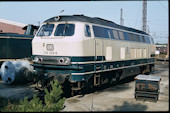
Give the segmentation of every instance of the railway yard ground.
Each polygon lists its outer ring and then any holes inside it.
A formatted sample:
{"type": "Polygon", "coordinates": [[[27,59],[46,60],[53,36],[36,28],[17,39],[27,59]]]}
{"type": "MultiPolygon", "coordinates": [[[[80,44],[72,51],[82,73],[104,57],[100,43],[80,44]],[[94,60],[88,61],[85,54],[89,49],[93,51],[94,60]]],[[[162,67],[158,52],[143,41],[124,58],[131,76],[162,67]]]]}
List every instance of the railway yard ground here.
{"type": "MultiPolygon", "coordinates": [[[[98,91],[92,92],[94,93],[85,94],[84,96],[80,95],[77,95],[72,97],[66,98],[66,99],[63,110],[61,111],[81,111],[79,112],[86,111],[169,111],[169,62],[167,61],[156,61],[155,70],[154,72],[149,75],[155,76],[159,76],[161,77],[160,86],[160,91],[158,99],[156,102],[147,100],[146,101],[142,100],[137,100],[134,98],[135,90],[135,82],[134,77],[133,77],[120,81],[120,83],[114,86],[111,86],[105,89],[98,91]]],[[[19,85],[5,85],[1,79],[0,82],[0,97],[11,98],[23,99],[25,96],[30,97],[32,97],[32,95],[37,93],[37,90],[35,90],[35,84],[19,85]]],[[[0,99],[0,106],[2,103],[1,98],[0,99]]]]}

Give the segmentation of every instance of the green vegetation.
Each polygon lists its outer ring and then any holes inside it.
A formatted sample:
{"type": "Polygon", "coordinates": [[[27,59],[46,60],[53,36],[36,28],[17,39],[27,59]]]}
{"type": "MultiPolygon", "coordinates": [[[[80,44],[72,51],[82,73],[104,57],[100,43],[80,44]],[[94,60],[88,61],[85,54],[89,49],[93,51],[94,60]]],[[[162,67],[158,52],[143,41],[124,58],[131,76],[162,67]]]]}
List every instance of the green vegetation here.
{"type": "Polygon", "coordinates": [[[155,45],[166,45],[167,46],[169,44],[165,43],[155,43],[155,45]]]}
{"type": "Polygon", "coordinates": [[[44,97],[45,100],[43,105],[42,99],[41,101],[35,94],[33,97],[34,98],[29,101],[25,96],[24,100],[20,100],[19,102],[16,102],[12,104],[9,102],[8,101],[8,105],[1,109],[0,110],[4,112],[55,112],[60,111],[63,107],[63,105],[65,101],[65,97],[62,98],[61,95],[63,92],[60,85],[58,84],[57,80],[55,80],[50,82],[51,84],[51,89],[49,92],[46,87],[45,89],[45,93],[46,93],[44,97]]]}
{"type": "MultiPolygon", "coordinates": [[[[4,110],[6,107],[7,106],[11,104],[12,103],[16,105],[19,103],[19,100],[13,99],[8,99],[4,97],[0,96],[0,111],[4,111],[4,110]]],[[[7,109],[8,109],[8,108],[7,107],[7,109]]]]}

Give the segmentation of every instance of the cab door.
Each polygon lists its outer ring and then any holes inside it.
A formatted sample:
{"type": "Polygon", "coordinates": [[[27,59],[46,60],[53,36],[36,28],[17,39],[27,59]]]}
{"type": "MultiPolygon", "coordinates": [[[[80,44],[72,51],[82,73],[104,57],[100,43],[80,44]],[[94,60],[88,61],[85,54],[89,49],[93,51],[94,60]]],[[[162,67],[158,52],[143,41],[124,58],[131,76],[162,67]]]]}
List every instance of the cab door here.
{"type": "Polygon", "coordinates": [[[100,72],[103,68],[102,69],[103,63],[102,64],[103,58],[103,40],[99,38],[94,38],[95,48],[94,46],[95,50],[95,55],[94,62],[95,60],[94,70],[95,72],[100,70],[100,72]]]}

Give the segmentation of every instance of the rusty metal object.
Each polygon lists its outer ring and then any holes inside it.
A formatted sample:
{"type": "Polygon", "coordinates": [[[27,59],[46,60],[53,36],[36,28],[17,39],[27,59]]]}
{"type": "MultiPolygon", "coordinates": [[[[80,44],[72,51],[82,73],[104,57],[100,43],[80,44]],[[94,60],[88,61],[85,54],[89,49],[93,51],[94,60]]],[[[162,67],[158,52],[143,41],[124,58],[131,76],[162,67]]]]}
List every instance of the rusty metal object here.
{"type": "Polygon", "coordinates": [[[143,75],[139,75],[134,78],[136,80],[135,89],[135,98],[138,99],[142,99],[149,100],[147,99],[151,100],[151,99],[155,101],[159,100],[158,99],[159,94],[160,90],[160,85],[161,77],[157,76],[143,75]]]}

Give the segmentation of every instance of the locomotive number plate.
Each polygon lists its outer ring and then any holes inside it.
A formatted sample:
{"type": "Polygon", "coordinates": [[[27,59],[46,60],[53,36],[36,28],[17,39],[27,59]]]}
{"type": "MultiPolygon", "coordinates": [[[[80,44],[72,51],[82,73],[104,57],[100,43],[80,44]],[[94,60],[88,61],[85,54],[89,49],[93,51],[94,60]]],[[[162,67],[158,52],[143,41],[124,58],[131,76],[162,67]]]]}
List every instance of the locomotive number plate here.
{"type": "Polygon", "coordinates": [[[57,52],[51,51],[44,51],[44,55],[57,55],[57,52]]]}

